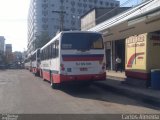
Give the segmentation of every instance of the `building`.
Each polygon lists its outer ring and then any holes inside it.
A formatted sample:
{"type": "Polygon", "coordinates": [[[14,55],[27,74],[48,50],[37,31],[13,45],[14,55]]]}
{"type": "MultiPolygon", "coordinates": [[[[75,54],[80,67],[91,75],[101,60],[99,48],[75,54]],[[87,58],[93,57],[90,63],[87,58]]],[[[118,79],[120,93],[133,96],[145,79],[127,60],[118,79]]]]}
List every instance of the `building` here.
{"type": "Polygon", "coordinates": [[[4,36],[0,36],[0,65],[4,62],[4,58],[5,44],[5,40],[4,36]]]}
{"type": "Polygon", "coordinates": [[[5,40],[4,36],[0,36],[0,53],[4,53],[5,49],[5,40]]]}
{"type": "Polygon", "coordinates": [[[12,44],[6,44],[5,47],[5,52],[8,53],[12,53],[12,44]]]}
{"type": "Polygon", "coordinates": [[[12,44],[6,44],[5,46],[5,50],[6,62],[7,64],[11,64],[13,60],[12,48],[12,44]]]}
{"type": "MultiPolygon", "coordinates": [[[[129,9],[131,7],[119,7],[117,8],[97,8],[93,9],[81,17],[81,30],[85,31],[90,29],[91,28],[92,28],[101,23],[109,19],[113,19],[111,18],[129,9]]],[[[123,56],[124,54],[125,48],[124,44],[125,46],[125,44],[123,40],[118,40],[120,41],[115,41],[113,42],[109,41],[105,42],[106,53],[106,57],[107,69],[113,69],[111,70],[115,69],[115,60],[111,60],[111,58],[113,54],[116,56],[119,56],[122,60],[122,68],[124,71],[124,61],[125,61],[123,56]],[[111,55],[111,50],[114,49],[114,53],[112,53],[111,55]],[[113,63],[114,61],[114,65],[113,63]]],[[[112,59],[116,59],[114,58],[112,58],[112,59]]]]}
{"type": "Polygon", "coordinates": [[[98,24],[99,24],[108,19],[109,19],[114,16],[130,8],[131,7],[122,7],[114,8],[111,7],[107,8],[94,8],[89,11],[81,17],[81,30],[87,30],[97,25],[98,24]]]}
{"type": "MultiPolygon", "coordinates": [[[[140,34],[153,32],[157,31],[156,32],[160,30],[160,12],[158,8],[159,8],[160,1],[158,0],[149,0],[147,1],[142,3],[120,14],[115,16],[110,19],[106,20],[103,22],[88,30],[90,31],[101,32],[103,35],[105,46],[106,52],[107,62],[109,65],[109,69],[114,70],[116,69],[116,59],[118,55],[121,59],[123,66],[122,66],[125,71],[125,65],[128,61],[126,63],[125,59],[126,55],[125,53],[126,49],[125,43],[126,39],[127,38],[131,36],[137,36],[140,34]]],[[[137,45],[136,44],[133,46],[135,50],[135,56],[136,54],[137,53],[136,49],[137,45]]],[[[133,61],[132,61],[135,65],[137,63],[133,61]]],[[[137,58],[135,57],[137,60],[138,58],[137,56],[137,58]]]]}
{"type": "Polygon", "coordinates": [[[70,30],[80,29],[80,17],[88,11],[96,7],[115,7],[119,6],[119,1],[114,0],[110,1],[112,0],[31,0],[28,17],[28,53],[30,53],[40,46],[45,42],[41,40],[47,39],[45,41],[52,38],[56,33],[59,30],[69,29],[70,30]]]}

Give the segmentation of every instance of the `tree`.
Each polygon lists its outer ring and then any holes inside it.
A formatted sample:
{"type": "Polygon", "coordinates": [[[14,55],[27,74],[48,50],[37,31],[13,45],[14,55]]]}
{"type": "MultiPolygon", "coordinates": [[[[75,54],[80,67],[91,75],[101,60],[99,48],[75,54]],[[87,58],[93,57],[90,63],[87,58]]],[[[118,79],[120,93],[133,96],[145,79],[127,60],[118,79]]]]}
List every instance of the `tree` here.
{"type": "Polygon", "coordinates": [[[35,49],[40,48],[46,44],[46,43],[50,41],[50,38],[48,33],[47,32],[43,32],[39,35],[36,35],[36,39],[34,45],[35,45],[35,49]]]}

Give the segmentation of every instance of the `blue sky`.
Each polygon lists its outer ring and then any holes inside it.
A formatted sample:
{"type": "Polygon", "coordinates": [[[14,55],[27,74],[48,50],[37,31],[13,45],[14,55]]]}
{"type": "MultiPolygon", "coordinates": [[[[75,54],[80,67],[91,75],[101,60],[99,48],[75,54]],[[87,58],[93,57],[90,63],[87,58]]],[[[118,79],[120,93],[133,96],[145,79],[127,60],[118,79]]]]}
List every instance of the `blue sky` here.
{"type": "MultiPolygon", "coordinates": [[[[4,36],[6,39],[6,43],[12,44],[13,50],[14,51],[23,51],[27,49],[27,19],[29,6],[30,0],[0,0],[0,36],[4,36]]],[[[130,3],[125,5],[126,6],[131,6],[135,4],[140,2],[140,0],[129,0],[131,1],[130,3]]],[[[120,2],[121,4],[128,0],[120,0],[120,2]]]]}

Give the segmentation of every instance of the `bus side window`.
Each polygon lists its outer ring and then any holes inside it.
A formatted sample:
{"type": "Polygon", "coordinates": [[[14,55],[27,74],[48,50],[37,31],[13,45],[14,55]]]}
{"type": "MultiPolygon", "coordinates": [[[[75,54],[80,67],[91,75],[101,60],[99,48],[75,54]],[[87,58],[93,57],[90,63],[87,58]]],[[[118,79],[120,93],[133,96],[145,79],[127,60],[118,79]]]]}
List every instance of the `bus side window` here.
{"type": "Polygon", "coordinates": [[[40,59],[44,60],[44,54],[42,49],[42,55],[41,56],[42,58],[40,59]]]}
{"type": "Polygon", "coordinates": [[[55,43],[55,48],[56,52],[55,53],[55,57],[58,57],[59,55],[59,42],[58,39],[55,43]]]}
{"type": "Polygon", "coordinates": [[[54,43],[52,43],[52,58],[54,58],[54,43]]]}
{"type": "Polygon", "coordinates": [[[46,48],[44,50],[44,60],[46,60],[47,59],[46,48]]]}
{"type": "Polygon", "coordinates": [[[47,48],[47,59],[49,59],[49,45],[47,48]]]}
{"type": "Polygon", "coordinates": [[[49,55],[51,59],[52,57],[52,43],[50,46],[50,55],[49,55]]]}
{"type": "Polygon", "coordinates": [[[50,59],[50,44],[48,47],[48,59],[50,59]]]}
{"type": "Polygon", "coordinates": [[[53,43],[52,46],[52,52],[53,50],[52,54],[52,58],[55,58],[55,43],[53,43]]]}

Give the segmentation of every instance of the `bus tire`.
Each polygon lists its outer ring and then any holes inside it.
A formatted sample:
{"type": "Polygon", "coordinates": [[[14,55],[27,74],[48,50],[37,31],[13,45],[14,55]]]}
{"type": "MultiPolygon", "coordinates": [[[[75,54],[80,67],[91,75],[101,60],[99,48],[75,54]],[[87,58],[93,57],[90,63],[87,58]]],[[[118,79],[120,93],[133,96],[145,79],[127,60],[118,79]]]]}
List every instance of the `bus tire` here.
{"type": "Polygon", "coordinates": [[[38,77],[38,74],[37,73],[33,74],[37,77],[38,77]]]}
{"type": "Polygon", "coordinates": [[[56,89],[60,88],[59,87],[59,84],[53,82],[53,80],[51,76],[50,81],[51,88],[56,89]]]}
{"type": "Polygon", "coordinates": [[[40,73],[40,77],[43,78],[43,73],[41,68],[40,73]]]}

